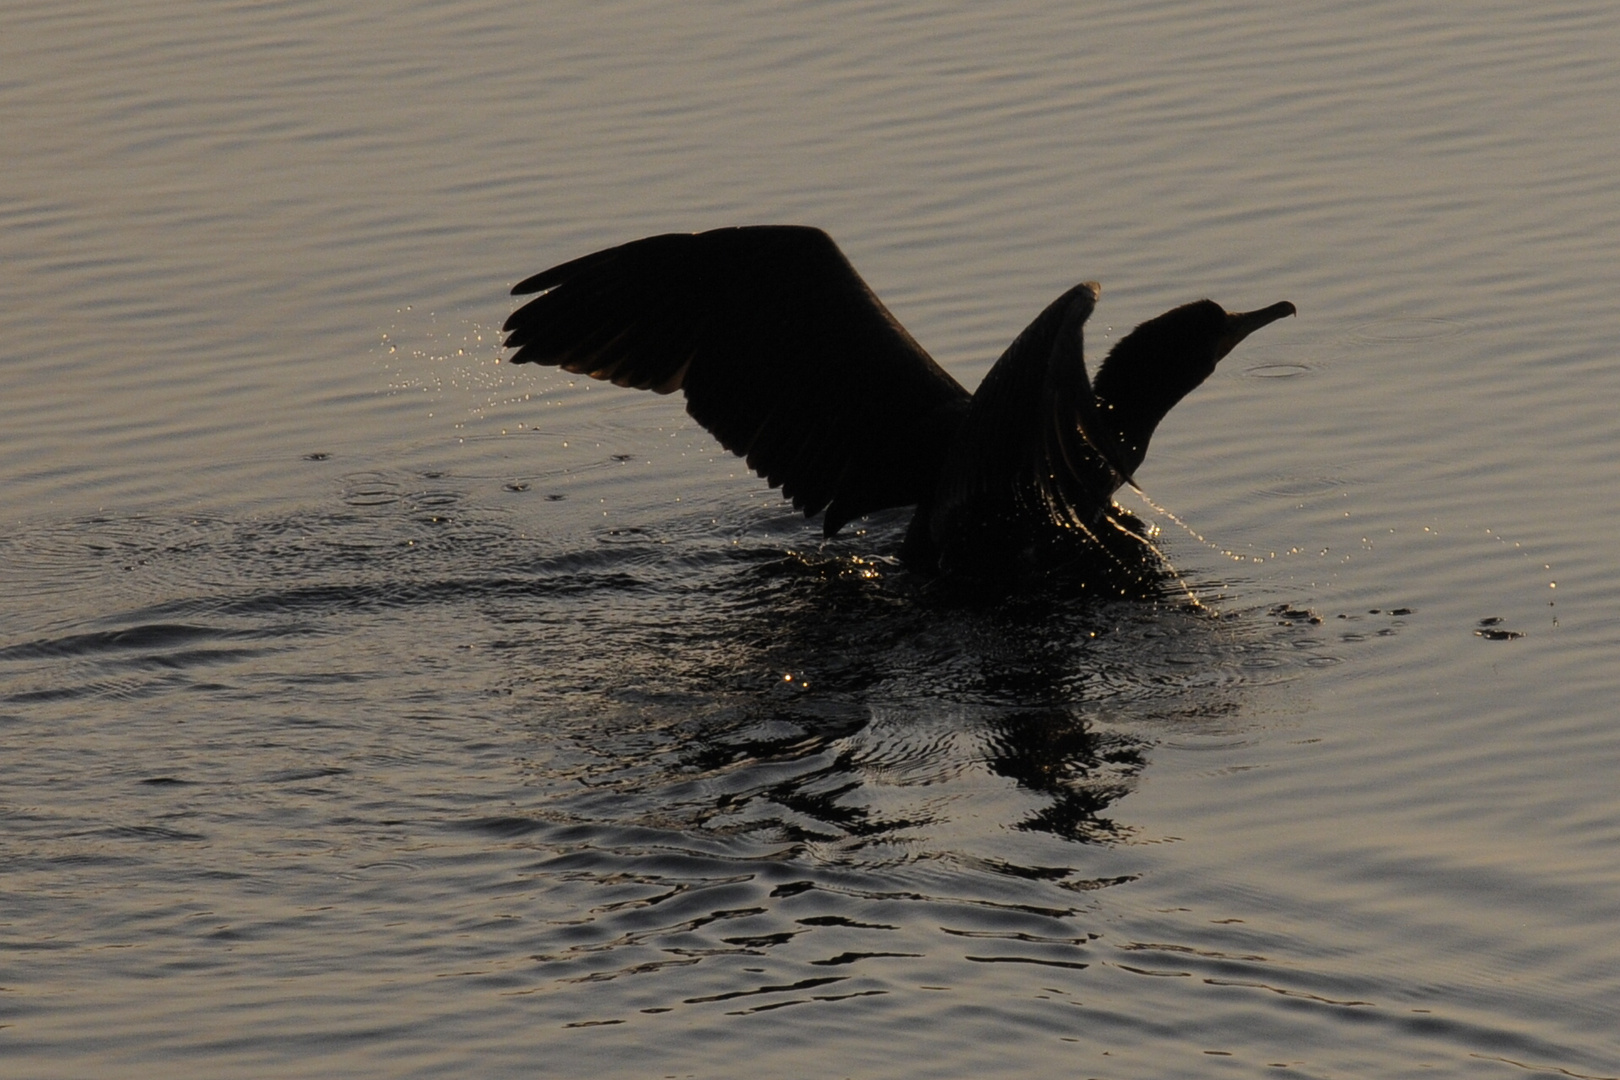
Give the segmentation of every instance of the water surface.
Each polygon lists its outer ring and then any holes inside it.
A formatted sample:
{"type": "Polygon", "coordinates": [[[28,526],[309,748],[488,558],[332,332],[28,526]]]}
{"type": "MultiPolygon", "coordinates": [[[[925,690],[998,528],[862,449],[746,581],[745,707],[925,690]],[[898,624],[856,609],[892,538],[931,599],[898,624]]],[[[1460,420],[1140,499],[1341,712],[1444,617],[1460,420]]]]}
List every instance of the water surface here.
{"type": "Polygon", "coordinates": [[[450,3],[384,6],[13,3],[0,34],[0,121],[12,153],[0,190],[3,534],[0,549],[0,1047],[9,1075],[1311,1076],[1620,1076],[1620,813],[1614,545],[1620,503],[1613,122],[1620,15],[1574,4],[1325,8],[1157,3],[1118,9],[861,4],[450,3]],[[914,336],[969,387],[1044,304],[1079,279],[1105,285],[1088,337],[1094,357],[1141,319],[1205,294],[1235,309],[1291,299],[1301,313],[1248,340],[1158,431],[1132,509],[1154,522],[1185,584],[1155,601],[1097,604],[1050,596],[970,603],[913,580],[893,563],[905,515],[868,518],[829,543],[682,415],[678,402],[498,361],[509,284],[554,262],[648,233],[769,220],[826,227],[914,336]]]}

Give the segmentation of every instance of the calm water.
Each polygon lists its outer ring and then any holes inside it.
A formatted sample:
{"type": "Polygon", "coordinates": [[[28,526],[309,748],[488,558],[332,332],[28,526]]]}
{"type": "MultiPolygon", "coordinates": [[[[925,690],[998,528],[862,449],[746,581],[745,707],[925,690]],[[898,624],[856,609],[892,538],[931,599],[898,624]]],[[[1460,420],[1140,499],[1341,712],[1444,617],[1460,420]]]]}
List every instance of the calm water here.
{"type": "Polygon", "coordinates": [[[0,747],[0,1072],[6,1076],[1609,1077],[1620,1075],[1620,578],[1620,363],[1617,10],[1605,5],[1010,5],[549,3],[78,5],[13,0],[0,20],[0,330],[0,747]],[[1301,313],[1246,342],[1161,428],[1139,480],[1189,592],[1149,604],[959,603],[892,564],[904,515],[874,517],[829,544],[685,419],[677,402],[498,361],[509,284],[556,261],[652,232],[767,220],[822,225],[934,357],[970,386],[1041,307],[1078,279],[1102,279],[1092,353],[1146,317],[1205,294],[1235,309],[1292,299],[1301,313]]]}

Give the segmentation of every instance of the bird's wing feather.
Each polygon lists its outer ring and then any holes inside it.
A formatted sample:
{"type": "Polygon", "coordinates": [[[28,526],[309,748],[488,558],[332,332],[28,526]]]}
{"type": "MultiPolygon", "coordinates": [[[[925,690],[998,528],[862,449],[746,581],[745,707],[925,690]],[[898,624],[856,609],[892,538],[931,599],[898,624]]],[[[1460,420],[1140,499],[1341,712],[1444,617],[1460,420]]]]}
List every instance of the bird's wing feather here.
{"type": "Polygon", "coordinates": [[[1097,285],[1085,282],[1060,296],[1009,346],[977,390],[942,474],[930,508],[928,532],[943,567],[971,566],[1018,548],[1020,544],[1067,533],[1090,534],[1124,476],[1113,466],[1112,446],[1100,432],[1096,404],[1083,359],[1081,330],[1097,299],[1097,285]]]}
{"type": "Polygon", "coordinates": [[[512,289],[515,295],[540,293],[513,313],[504,326],[511,362],[549,364],[628,387],[685,393],[688,413],[809,516],[825,510],[828,535],[856,516],[878,509],[917,502],[930,492],[958,421],[967,409],[968,392],[933,361],[885,308],[825,232],[795,226],[754,226],[650,237],[572,260],[524,280],[512,289]]]}

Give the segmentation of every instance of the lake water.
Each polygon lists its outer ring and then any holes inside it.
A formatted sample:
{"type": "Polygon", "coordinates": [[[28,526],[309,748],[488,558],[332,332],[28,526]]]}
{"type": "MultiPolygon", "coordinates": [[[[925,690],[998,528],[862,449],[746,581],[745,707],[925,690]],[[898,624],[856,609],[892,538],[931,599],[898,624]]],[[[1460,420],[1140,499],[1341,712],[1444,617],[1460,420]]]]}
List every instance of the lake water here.
{"type": "Polygon", "coordinates": [[[109,5],[12,0],[0,20],[0,371],[0,1072],[6,1076],[1613,1077],[1620,1075],[1620,408],[1620,195],[1620,8],[1596,4],[1018,4],[478,2],[109,5]],[[893,564],[905,514],[871,517],[829,543],[665,399],[500,360],[510,284],[562,259],[656,232],[778,220],[825,227],[910,331],[969,388],[1032,316],[1076,280],[1104,282],[1087,341],[1094,358],[1138,321],[1206,294],[1232,309],[1292,300],[1300,312],[1247,341],[1161,427],[1128,506],[1152,522],[1196,601],[950,603],[893,564]]]}

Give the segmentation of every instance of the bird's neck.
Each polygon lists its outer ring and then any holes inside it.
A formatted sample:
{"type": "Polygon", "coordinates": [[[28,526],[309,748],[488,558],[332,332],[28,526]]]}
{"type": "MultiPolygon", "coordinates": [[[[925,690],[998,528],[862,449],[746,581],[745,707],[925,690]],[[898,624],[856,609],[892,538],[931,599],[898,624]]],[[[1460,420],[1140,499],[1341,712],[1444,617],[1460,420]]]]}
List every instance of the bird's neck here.
{"type": "Polygon", "coordinates": [[[1114,448],[1119,460],[1114,463],[1127,476],[1133,476],[1145,459],[1148,443],[1158,423],[1169,412],[1169,406],[1159,409],[1143,409],[1138,402],[1134,409],[1132,403],[1120,404],[1104,396],[1099,389],[1097,395],[1098,413],[1114,442],[1114,448]]]}
{"type": "Polygon", "coordinates": [[[1132,476],[1145,458],[1149,442],[1159,424],[1175,405],[1200,383],[1207,372],[1198,372],[1188,359],[1174,354],[1168,356],[1157,350],[1138,348],[1131,337],[1127,337],[1110,354],[1093,378],[1093,390],[1101,419],[1116,442],[1120,463],[1132,476]]]}

